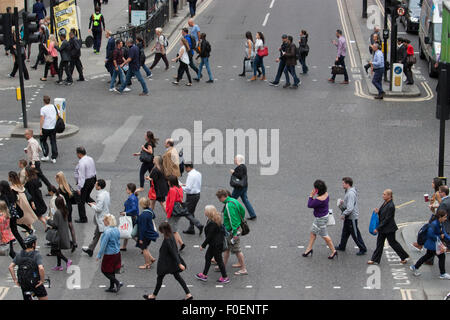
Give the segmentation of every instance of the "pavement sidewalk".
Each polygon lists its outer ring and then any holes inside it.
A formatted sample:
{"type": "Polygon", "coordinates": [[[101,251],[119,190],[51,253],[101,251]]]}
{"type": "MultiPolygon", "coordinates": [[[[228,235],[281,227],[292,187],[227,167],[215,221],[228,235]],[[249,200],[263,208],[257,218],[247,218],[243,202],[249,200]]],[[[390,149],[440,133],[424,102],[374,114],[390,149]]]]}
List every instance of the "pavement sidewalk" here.
{"type": "MultiPolygon", "coordinates": [[[[365,65],[373,59],[369,52],[369,39],[373,29],[368,29],[367,24],[368,20],[361,17],[362,7],[362,1],[352,0],[343,0],[349,17],[351,28],[354,34],[356,43],[361,61],[361,66],[365,65]]],[[[404,82],[402,88],[402,92],[394,92],[390,91],[390,83],[383,80],[383,88],[386,93],[386,96],[411,97],[416,97],[421,95],[421,92],[419,88],[416,84],[408,85],[404,82]]],[[[378,91],[372,83],[372,78],[363,71],[364,75],[363,78],[371,95],[378,95],[378,91]]],[[[376,3],[368,3],[370,5],[376,3]]],[[[413,74],[414,72],[414,66],[413,68],[413,74]]]]}
{"type": "MultiPolygon", "coordinates": [[[[433,266],[423,264],[419,270],[421,274],[419,278],[425,298],[428,300],[443,300],[446,295],[450,292],[450,281],[439,279],[439,271],[436,257],[433,266]]],[[[419,230],[425,222],[420,223],[414,223],[402,228],[401,233],[406,244],[405,249],[410,256],[410,263],[412,264],[416,262],[419,258],[425,254],[426,249],[419,251],[411,244],[417,240],[417,234],[419,230]]],[[[449,262],[450,254],[447,252],[446,267],[448,273],[450,270],[450,266],[449,262]]]]}

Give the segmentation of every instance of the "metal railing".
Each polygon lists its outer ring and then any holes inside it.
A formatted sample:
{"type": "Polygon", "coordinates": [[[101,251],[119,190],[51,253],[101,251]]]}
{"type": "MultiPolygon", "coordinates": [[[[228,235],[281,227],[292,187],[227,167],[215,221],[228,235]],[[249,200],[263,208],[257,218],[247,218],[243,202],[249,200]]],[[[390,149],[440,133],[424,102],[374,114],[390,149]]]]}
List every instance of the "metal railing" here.
{"type": "Polygon", "coordinates": [[[155,29],[158,27],[163,27],[169,20],[169,5],[168,1],[159,7],[153,12],[151,14],[147,21],[142,24],[137,26],[128,25],[119,29],[116,33],[111,35],[115,39],[121,39],[125,40],[129,38],[136,40],[136,37],[140,36],[143,40],[145,48],[147,47],[155,37],[155,29]]]}

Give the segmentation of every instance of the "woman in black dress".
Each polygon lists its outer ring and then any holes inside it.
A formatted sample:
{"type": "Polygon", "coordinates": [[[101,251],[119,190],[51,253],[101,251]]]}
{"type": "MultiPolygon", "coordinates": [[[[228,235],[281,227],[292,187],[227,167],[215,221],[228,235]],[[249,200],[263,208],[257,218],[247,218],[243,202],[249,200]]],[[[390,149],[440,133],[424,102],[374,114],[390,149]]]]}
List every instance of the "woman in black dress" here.
{"type": "Polygon", "coordinates": [[[32,207],[36,215],[40,221],[44,224],[44,228],[48,227],[44,215],[47,211],[47,207],[43,199],[41,190],[42,184],[37,175],[36,169],[30,167],[26,167],[26,182],[24,186],[27,191],[31,195],[33,203],[32,207]]]}
{"type": "Polygon", "coordinates": [[[10,228],[15,238],[19,243],[23,250],[25,250],[25,245],[23,239],[17,229],[17,221],[19,217],[15,215],[12,215],[11,211],[11,207],[15,207],[17,213],[19,209],[17,203],[17,195],[10,187],[9,183],[6,181],[0,181],[0,200],[5,201],[10,211],[11,218],[10,219],[10,228]]]}
{"type": "Polygon", "coordinates": [[[154,159],[154,166],[151,172],[149,177],[146,177],[146,180],[149,180],[152,185],[153,183],[154,192],[154,196],[151,195],[152,191],[152,186],[149,193],[149,198],[151,202],[150,206],[153,211],[157,200],[161,205],[165,213],[166,210],[165,202],[169,189],[168,184],[164,172],[163,165],[163,161],[161,156],[156,156],[154,159]]]}
{"type": "Polygon", "coordinates": [[[168,274],[172,274],[174,277],[180,284],[183,288],[186,294],[185,300],[193,300],[193,297],[188,288],[180,273],[186,269],[186,266],[179,254],[175,240],[169,223],[163,222],[159,227],[159,231],[165,236],[159,252],[159,256],[157,264],[157,283],[153,293],[154,294],[142,296],[147,300],[154,300],[159,292],[164,278],[168,274]]]}
{"type": "Polygon", "coordinates": [[[68,223],[71,235],[71,252],[74,252],[78,246],[77,243],[75,231],[72,221],[72,212],[73,210],[72,205],[77,203],[76,197],[77,195],[73,190],[73,189],[67,181],[63,172],[61,171],[57,173],[55,178],[58,185],[58,190],[59,194],[63,196],[68,210],[68,223]]]}
{"type": "Polygon", "coordinates": [[[148,172],[150,173],[154,165],[153,160],[154,149],[158,143],[158,139],[155,138],[152,131],[147,131],[145,137],[146,143],[141,146],[141,152],[132,154],[135,156],[139,156],[142,163],[139,174],[140,183],[140,187],[135,191],[139,192],[143,191],[144,183],[145,182],[144,177],[145,173],[148,172]],[[146,158],[142,158],[141,155],[145,153],[146,154],[146,158]]]}

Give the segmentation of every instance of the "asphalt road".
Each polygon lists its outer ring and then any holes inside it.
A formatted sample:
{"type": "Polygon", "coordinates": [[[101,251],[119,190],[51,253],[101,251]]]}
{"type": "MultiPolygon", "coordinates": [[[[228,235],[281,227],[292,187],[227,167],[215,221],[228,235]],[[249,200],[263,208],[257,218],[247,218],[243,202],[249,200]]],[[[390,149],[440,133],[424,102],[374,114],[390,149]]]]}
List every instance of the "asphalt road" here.
{"type": "MultiPolygon", "coordinates": [[[[436,175],[438,133],[434,101],[410,103],[382,102],[355,97],[355,85],[328,84],[329,67],[335,56],[335,47],[330,43],[341,23],[336,2],[327,0],[307,1],[214,1],[196,20],[212,45],[211,61],[215,84],[196,83],[191,87],[175,86],[170,83],[176,69],[164,72],[162,68],[155,70],[152,81],[147,81],[151,96],[139,98],[140,84],[135,80],[131,92],[120,96],[107,91],[107,77],[100,77],[68,87],[60,87],[48,82],[39,92],[30,109],[30,119],[38,120],[41,95],[64,96],[68,102],[68,121],[80,127],[80,132],[75,136],[59,141],[60,156],[56,165],[44,164],[43,171],[51,179],[60,169],[70,177],[76,164],[75,146],[84,145],[90,155],[97,161],[111,148],[119,153],[110,163],[97,163],[98,178],[111,181],[111,210],[117,217],[126,199],[125,187],[128,182],[138,183],[139,161],[131,156],[143,143],[144,131],[151,130],[161,139],[155,153],[164,153],[163,141],[176,129],[185,128],[193,135],[194,121],[202,121],[203,131],[214,128],[225,134],[225,129],[279,129],[279,172],[274,175],[260,175],[261,163],[249,165],[249,197],[259,218],[249,223],[252,232],[242,240],[249,276],[235,277],[230,267],[231,283],[218,288],[214,282],[220,275],[211,271],[209,283],[196,281],[194,274],[203,270],[204,255],[195,247],[203,241],[197,236],[182,236],[188,246],[182,254],[188,265],[188,270],[182,274],[196,299],[369,299],[380,300],[403,299],[400,288],[416,289],[419,283],[408,272],[403,276],[399,266],[389,265],[385,254],[380,267],[380,289],[366,289],[371,272],[366,263],[374,249],[376,239],[367,232],[371,211],[382,203],[381,194],[385,188],[392,188],[396,205],[416,201],[397,209],[396,221],[400,223],[425,220],[428,214],[423,205],[423,193],[430,192],[431,179],[436,175]],[[355,257],[354,243],[350,239],[346,253],[340,253],[338,260],[328,261],[329,252],[321,238],[316,242],[314,256],[309,258],[300,257],[308,241],[313,215],[305,205],[314,180],[320,178],[328,184],[332,207],[336,213],[335,200],[344,196],[340,179],[351,175],[360,194],[360,224],[369,254],[363,257],[355,257]],[[298,90],[275,88],[262,81],[251,82],[237,76],[242,67],[243,37],[247,30],[264,32],[270,53],[265,59],[268,81],[273,79],[277,66],[274,60],[283,32],[298,37],[298,31],[304,28],[310,32],[309,75],[301,76],[302,84],[298,90]],[[137,127],[127,128],[132,131],[128,139],[112,136],[131,116],[143,116],[137,127]]],[[[45,265],[53,286],[48,290],[50,299],[140,299],[141,295],[152,291],[156,281],[156,267],[148,271],[136,270],[144,259],[131,243],[123,257],[125,268],[118,278],[126,285],[118,295],[104,293],[102,288],[107,282],[93,258],[88,258],[78,250],[73,254],[67,254],[81,269],[81,290],[67,290],[66,285],[68,274],[49,271],[56,261],[54,257],[44,257],[45,265]]],[[[202,196],[195,215],[201,218],[204,205],[211,204],[221,207],[214,195],[217,188],[228,187],[230,164],[197,164],[197,168],[203,175],[202,196]]],[[[11,139],[1,145],[0,175],[4,178],[9,170],[16,170],[16,163],[23,155],[25,140],[11,139]]],[[[158,298],[163,299],[179,299],[183,297],[182,289],[168,276],[158,298]]],[[[76,226],[80,246],[90,243],[94,227],[91,223],[76,226]]],[[[0,261],[0,286],[9,287],[7,266],[10,260],[3,257],[0,261]]],[[[340,220],[329,231],[335,245],[339,243],[341,224],[340,220]]],[[[2,107],[10,114],[18,105],[9,95],[2,107]]],[[[20,293],[17,288],[11,288],[4,299],[20,299],[20,293]]],[[[161,208],[156,206],[157,223],[165,220],[161,208]]],[[[151,253],[157,255],[159,242],[150,246],[151,253]]],[[[43,254],[47,253],[42,236],[39,242],[43,254]]],[[[420,292],[413,292],[413,299],[422,299],[420,292]]],[[[42,235],[42,227],[37,225],[38,235],[42,235]]],[[[179,49],[177,44],[170,57],[179,49]]],[[[90,223],[93,216],[88,209],[90,223]]]]}

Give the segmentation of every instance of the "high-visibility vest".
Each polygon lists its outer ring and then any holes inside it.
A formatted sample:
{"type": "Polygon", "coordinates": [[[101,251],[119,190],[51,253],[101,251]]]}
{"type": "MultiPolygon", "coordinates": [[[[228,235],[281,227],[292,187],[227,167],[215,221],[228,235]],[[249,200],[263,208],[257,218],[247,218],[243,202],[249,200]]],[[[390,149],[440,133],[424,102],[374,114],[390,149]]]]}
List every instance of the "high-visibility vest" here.
{"type": "Polygon", "coordinates": [[[99,14],[94,13],[93,16],[93,26],[96,27],[100,26],[101,19],[102,15],[101,13],[99,14]]]}

